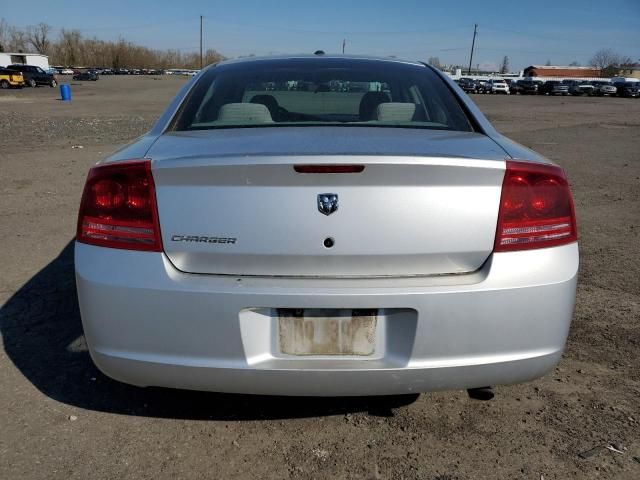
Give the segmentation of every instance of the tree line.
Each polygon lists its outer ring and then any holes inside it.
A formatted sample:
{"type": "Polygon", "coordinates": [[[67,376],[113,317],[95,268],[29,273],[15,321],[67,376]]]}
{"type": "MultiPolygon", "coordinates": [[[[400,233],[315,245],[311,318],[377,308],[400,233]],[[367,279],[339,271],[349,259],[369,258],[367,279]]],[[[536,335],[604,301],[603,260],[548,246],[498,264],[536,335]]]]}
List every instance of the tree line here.
{"type": "MultiPolygon", "coordinates": [[[[105,41],[94,37],[86,38],[76,29],[62,29],[56,37],[53,33],[53,29],[50,25],[43,23],[22,28],[9,25],[4,19],[0,19],[0,52],[37,53],[48,55],[50,65],[120,68],[155,68],[162,69],[175,68],[196,69],[200,68],[200,52],[183,52],[177,49],[158,50],[138,45],[121,38],[116,41],[105,41]]],[[[221,62],[225,57],[214,49],[207,49],[203,54],[203,65],[221,62]]]]}
{"type": "Polygon", "coordinates": [[[611,49],[602,49],[597,51],[590,60],[590,66],[600,70],[603,77],[609,77],[618,75],[620,69],[635,68],[639,66],[631,57],[618,54],[611,49]]]}

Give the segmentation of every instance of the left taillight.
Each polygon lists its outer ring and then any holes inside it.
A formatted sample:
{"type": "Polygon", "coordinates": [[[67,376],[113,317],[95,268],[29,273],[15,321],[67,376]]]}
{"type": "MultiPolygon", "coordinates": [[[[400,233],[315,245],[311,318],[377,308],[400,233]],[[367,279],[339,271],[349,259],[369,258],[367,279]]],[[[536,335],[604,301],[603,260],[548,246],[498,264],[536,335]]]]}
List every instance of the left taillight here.
{"type": "Polygon", "coordinates": [[[78,242],[112,248],[158,252],[162,251],[162,245],[158,217],[154,183],[149,160],[137,160],[96,166],[90,170],[83,193],[78,221],[76,238],[78,242]]]}

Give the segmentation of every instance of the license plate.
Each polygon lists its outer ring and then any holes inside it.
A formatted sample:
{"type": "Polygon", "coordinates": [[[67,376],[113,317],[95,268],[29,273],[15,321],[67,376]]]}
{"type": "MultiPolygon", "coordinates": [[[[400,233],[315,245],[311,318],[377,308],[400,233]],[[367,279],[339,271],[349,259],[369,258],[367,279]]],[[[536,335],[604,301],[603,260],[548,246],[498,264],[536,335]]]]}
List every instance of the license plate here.
{"type": "Polygon", "coordinates": [[[278,309],[278,323],[280,351],[285,354],[306,356],[311,355],[340,355],[369,356],[375,352],[376,327],[378,310],[336,309],[278,309]]]}

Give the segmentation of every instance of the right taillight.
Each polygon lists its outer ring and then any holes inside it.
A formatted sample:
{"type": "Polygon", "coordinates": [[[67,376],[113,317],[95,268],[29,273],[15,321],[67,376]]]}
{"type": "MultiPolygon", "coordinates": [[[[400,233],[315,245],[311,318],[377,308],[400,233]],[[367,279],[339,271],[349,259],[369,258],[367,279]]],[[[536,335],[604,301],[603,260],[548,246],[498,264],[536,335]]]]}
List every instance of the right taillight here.
{"type": "Polygon", "coordinates": [[[507,161],[507,166],[503,182],[494,252],[503,252],[557,246],[577,241],[577,232],[575,215],[572,197],[567,180],[562,169],[554,165],[507,161]]]}

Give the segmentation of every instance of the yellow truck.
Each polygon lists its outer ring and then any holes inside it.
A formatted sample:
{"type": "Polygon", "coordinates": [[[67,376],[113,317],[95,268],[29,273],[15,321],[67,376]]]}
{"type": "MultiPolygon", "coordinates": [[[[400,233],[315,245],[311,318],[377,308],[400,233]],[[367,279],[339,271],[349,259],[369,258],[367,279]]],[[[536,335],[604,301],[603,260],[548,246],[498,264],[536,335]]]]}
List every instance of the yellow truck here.
{"type": "Polygon", "coordinates": [[[22,88],[25,84],[24,79],[22,73],[17,71],[11,70],[4,68],[0,68],[0,89],[17,88],[22,88]]]}

